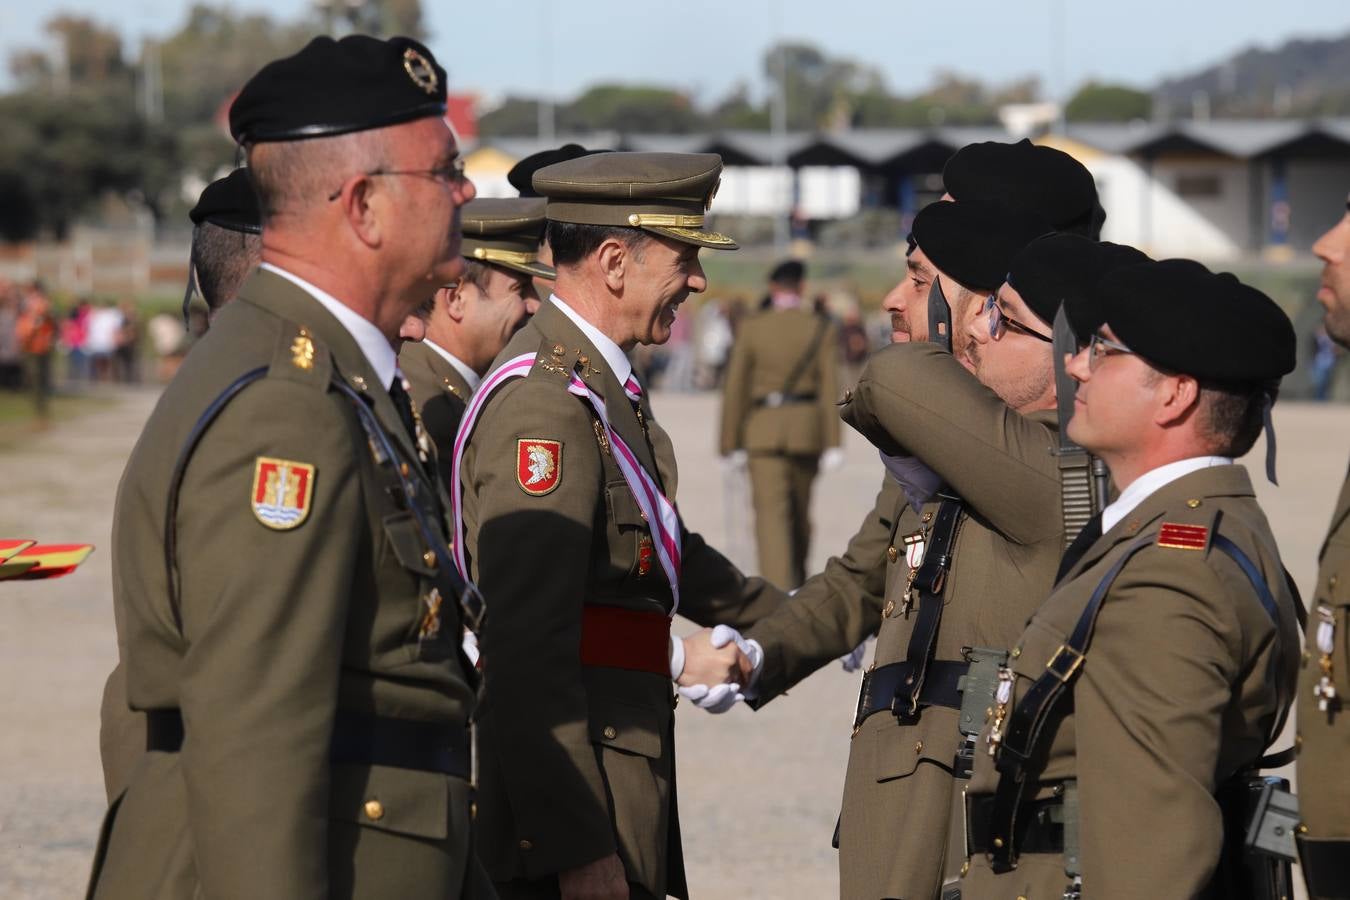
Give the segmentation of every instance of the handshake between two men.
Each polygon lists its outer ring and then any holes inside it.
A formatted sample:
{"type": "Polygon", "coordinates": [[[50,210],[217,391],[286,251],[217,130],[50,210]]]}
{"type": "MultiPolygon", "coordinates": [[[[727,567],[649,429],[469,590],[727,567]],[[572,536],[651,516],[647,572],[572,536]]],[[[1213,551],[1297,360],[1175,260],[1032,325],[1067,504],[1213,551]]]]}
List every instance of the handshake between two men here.
{"type": "Polygon", "coordinates": [[[672,636],[671,673],[681,695],[698,707],[712,713],[724,713],[740,701],[755,696],[755,686],[765,659],[763,651],[758,641],[745,638],[735,629],[725,625],[719,625],[711,629],[706,628],[684,638],[672,636]]]}

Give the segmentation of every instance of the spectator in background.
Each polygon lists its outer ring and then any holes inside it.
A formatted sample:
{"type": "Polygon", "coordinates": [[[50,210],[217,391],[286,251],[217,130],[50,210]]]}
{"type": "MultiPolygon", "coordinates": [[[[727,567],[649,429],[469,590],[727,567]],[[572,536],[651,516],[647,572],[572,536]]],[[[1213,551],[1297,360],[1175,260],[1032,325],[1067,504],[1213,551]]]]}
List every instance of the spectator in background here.
{"type": "Polygon", "coordinates": [[[33,395],[39,427],[46,427],[49,420],[49,410],[51,390],[51,362],[57,335],[57,323],[52,313],[50,303],[39,282],[34,282],[29,288],[16,324],[16,335],[24,359],[28,384],[33,395]]]}
{"type": "Polygon", "coordinates": [[[121,317],[121,326],[118,333],[114,359],[115,379],[124,383],[135,383],[139,381],[139,367],[140,325],[137,308],[133,302],[125,300],[118,305],[118,311],[121,317]]]}
{"type": "Polygon", "coordinates": [[[87,335],[88,319],[93,306],[88,300],[81,298],[60,323],[60,343],[67,355],[67,366],[66,377],[68,381],[80,381],[89,379],[89,365],[85,345],[87,335]]]}
{"type": "Polygon", "coordinates": [[[22,357],[17,334],[17,325],[19,314],[19,295],[13,284],[6,280],[0,278],[0,389],[19,389],[23,384],[22,357]]]}
{"type": "Polygon", "coordinates": [[[92,381],[110,381],[114,375],[114,355],[117,349],[122,327],[122,314],[110,301],[102,300],[89,314],[84,346],[89,359],[92,381]]]}
{"type": "Polygon", "coordinates": [[[731,324],[726,312],[727,302],[720,300],[708,300],[702,306],[698,314],[696,329],[697,337],[697,386],[703,389],[715,389],[720,387],[722,374],[726,365],[733,340],[731,324]]]}

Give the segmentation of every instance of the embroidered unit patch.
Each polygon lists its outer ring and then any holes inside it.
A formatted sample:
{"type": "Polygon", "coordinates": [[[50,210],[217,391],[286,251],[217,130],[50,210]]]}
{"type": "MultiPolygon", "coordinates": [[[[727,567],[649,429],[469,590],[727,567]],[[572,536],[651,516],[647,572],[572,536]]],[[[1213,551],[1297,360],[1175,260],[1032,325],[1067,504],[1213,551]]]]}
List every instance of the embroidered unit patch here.
{"type": "Polygon", "coordinates": [[[518,439],[517,479],[521,489],[532,496],[543,496],[554,490],[560,482],[562,465],[562,445],[560,441],[532,438],[518,439]]]}
{"type": "Polygon", "coordinates": [[[255,465],[251,503],[254,515],[266,527],[276,530],[289,530],[297,527],[305,521],[311,508],[315,470],[313,465],[283,459],[257,457],[255,465]]]}

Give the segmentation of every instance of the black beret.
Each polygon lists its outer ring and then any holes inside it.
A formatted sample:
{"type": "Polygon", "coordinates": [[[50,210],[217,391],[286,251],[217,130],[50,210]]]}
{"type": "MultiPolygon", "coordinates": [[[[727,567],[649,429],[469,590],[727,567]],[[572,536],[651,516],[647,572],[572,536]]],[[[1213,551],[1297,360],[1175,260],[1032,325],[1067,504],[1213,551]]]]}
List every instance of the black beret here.
{"type": "Polygon", "coordinates": [[[1266,294],[1241,282],[1231,273],[1214,273],[1198,262],[1179,258],[1133,264],[1110,271],[1100,282],[1089,300],[1071,301],[1071,307],[1089,302],[1095,309],[1088,319],[1110,326],[1118,340],[1158,368],[1224,384],[1255,385],[1276,381],[1295,369],[1297,340],[1291,320],[1266,294]]]}
{"type": "Polygon", "coordinates": [[[966,287],[979,290],[996,290],[1004,281],[1013,257],[1034,239],[1051,231],[1050,226],[1038,217],[991,204],[976,201],[966,202],[937,201],[928,205],[914,219],[912,234],[915,242],[936,268],[966,287]]]}
{"type": "Polygon", "coordinates": [[[268,63],[246,83],[231,105],[229,116],[230,133],[240,145],[338,135],[390,126],[426,117],[444,115],[446,108],[446,73],[426,47],[411,38],[397,37],[384,40],[364,35],[351,35],[338,40],[318,36],[296,54],[268,63]]]}
{"type": "Polygon", "coordinates": [[[771,283],[783,283],[788,284],[801,282],[805,278],[806,272],[806,265],[798,260],[790,259],[780,263],[774,267],[770,274],[769,279],[771,283]]]}
{"type": "Polygon", "coordinates": [[[604,149],[588,150],[576,143],[568,143],[559,148],[542,151],[526,157],[515,164],[507,174],[508,181],[518,192],[521,198],[531,198],[543,196],[533,188],[532,179],[535,172],[553,164],[599,153],[611,152],[604,149]]]}
{"type": "Polygon", "coordinates": [[[204,189],[189,216],[194,225],[207,223],[233,231],[259,235],[262,229],[259,204],[247,168],[238,168],[226,176],[211,183],[204,189]]]}
{"type": "Polygon", "coordinates": [[[1016,143],[988,142],[970,144],[957,151],[946,164],[943,173],[944,189],[956,200],[979,200],[1034,214],[1056,229],[1098,233],[1106,215],[1100,206],[1093,176],[1084,166],[1068,154],[1055,148],[1035,145],[1024,139],[1016,143]]]}
{"type": "Polygon", "coordinates": [[[1061,303],[1070,298],[1088,297],[1103,277],[1110,271],[1119,267],[1147,261],[1148,256],[1132,247],[1105,242],[1098,242],[1075,234],[1055,233],[1034,240],[1014,257],[1009,267],[1007,281],[1033,313],[1047,324],[1052,324],[1061,303]]]}

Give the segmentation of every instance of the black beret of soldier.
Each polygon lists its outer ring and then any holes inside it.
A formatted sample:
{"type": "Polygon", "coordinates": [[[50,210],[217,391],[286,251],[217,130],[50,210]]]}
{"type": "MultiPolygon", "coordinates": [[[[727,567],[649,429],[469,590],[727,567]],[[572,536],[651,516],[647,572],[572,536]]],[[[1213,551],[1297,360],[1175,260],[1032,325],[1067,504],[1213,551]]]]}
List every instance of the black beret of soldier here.
{"type": "Polygon", "coordinates": [[[914,220],[912,234],[917,246],[937,269],[967,288],[990,291],[997,289],[1004,281],[1013,257],[1032,241],[1051,231],[1050,226],[1038,217],[982,202],[937,201],[922,209],[914,220]]]}
{"type": "Polygon", "coordinates": [[[944,188],[955,200],[979,200],[1034,214],[1057,230],[1071,230],[1096,236],[1106,215],[1100,206],[1093,176],[1084,166],[1068,154],[1055,148],[1034,145],[1027,138],[1016,143],[988,142],[970,144],[957,151],[946,164],[943,173],[944,188]]]}
{"type": "Polygon", "coordinates": [[[542,196],[534,188],[532,182],[533,174],[540,169],[556,163],[600,153],[612,152],[606,149],[588,150],[576,143],[568,143],[559,148],[542,151],[526,157],[515,164],[507,175],[508,182],[518,191],[521,198],[533,198],[542,196]]]}
{"type": "Polygon", "coordinates": [[[247,168],[238,168],[228,175],[209,184],[202,192],[196,204],[189,213],[190,220],[196,225],[207,223],[230,230],[250,234],[260,234],[262,229],[259,204],[247,168]]]}
{"type": "MultiPolygon", "coordinates": [[[[1052,325],[1061,303],[1068,299],[1090,296],[1096,286],[1109,271],[1119,267],[1147,261],[1148,256],[1132,247],[1105,242],[1098,242],[1075,234],[1055,233],[1035,239],[1013,258],[1006,280],[1032,312],[1045,323],[1052,325]]],[[[1071,316],[1070,325],[1076,324],[1071,316]]]]}
{"type": "Polygon", "coordinates": [[[798,284],[804,280],[806,273],[806,266],[799,260],[786,260],[774,267],[769,276],[769,282],[779,284],[798,284]]]}
{"type": "Polygon", "coordinates": [[[1157,368],[1219,383],[1235,385],[1259,385],[1274,382],[1295,369],[1297,339],[1291,320],[1271,298],[1228,273],[1214,273],[1198,262],[1179,258],[1133,264],[1107,273],[1088,300],[1072,304],[1090,303],[1096,308],[1092,317],[1110,327],[1118,340],[1157,368]]]}
{"type": "Polygon", "coordinates": [[[230,133],[240,145],[338,135],[395,125],[426,117],[443,116],[446,109],[446,73],[426,47],[411,38],[397,37],[384,40],[364,35],[351,35],[338,40],[318,36],[296,54],[268,63],[245,84],[229,109],[230,133]]]}

